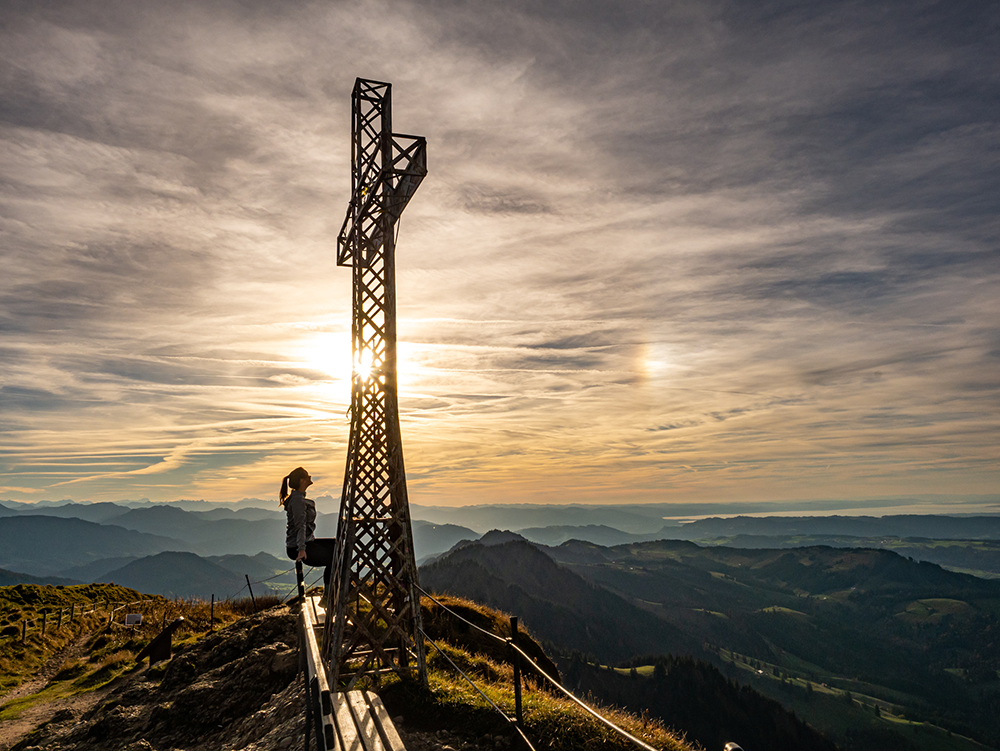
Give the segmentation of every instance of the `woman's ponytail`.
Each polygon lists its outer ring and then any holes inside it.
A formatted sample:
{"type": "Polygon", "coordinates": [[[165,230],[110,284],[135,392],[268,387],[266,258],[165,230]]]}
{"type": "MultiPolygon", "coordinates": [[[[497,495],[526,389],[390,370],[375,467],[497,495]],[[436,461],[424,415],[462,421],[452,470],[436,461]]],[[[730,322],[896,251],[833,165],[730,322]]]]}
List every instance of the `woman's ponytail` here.
{"type": "Polygon", "coordinates": [[[289,496],[289,484],[291,484],[293,490],[299,491],[302,480],[309,479],[309,475],[306,469],[302,467],[297,467],[283,479],[279,499],[279,504],[283,506],[285,501],[289,496]]]}

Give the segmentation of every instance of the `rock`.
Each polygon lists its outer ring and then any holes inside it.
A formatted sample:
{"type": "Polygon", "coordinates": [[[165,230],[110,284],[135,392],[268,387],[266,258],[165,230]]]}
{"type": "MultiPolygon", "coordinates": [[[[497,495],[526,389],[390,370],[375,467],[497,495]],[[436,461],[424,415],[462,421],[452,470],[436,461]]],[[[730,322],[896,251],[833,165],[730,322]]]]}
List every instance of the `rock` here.
{"type": "Polygon", "coordinates": [[[64,708],[54,713],[49,721],[53,723],[59,723],[75,719],[75,715],[72,710],[64,708]]]}
{"type": "Polygon", "coordinates": [[[275,655],[272,660],[271,665],[271,672],[278,674],[293,674],[298,671],[299,661],[297,650],[289,649],[275,655]]]}

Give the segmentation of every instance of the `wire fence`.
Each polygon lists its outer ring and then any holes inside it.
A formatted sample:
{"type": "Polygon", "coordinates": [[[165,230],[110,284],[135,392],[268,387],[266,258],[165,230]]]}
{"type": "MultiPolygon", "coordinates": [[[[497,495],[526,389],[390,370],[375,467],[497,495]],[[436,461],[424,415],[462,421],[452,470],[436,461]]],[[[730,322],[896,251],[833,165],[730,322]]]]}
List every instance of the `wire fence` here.
{"type": "MultiPolygon", "coordinates": [[[[20,627],[19,633],[4,634],[5,638],[18,639],[24,642],[29,634],[36,633],[45,634],[50,627],[62,628],[64,619],[70,624],[78,618],[102,612],[108,613],[108,625],[112,624],[117,613],[137,605],[157,601],[149,598],[126,602],[106,601],[102,604],[96,601],[79,605],[73,604],[49,610],[43,610],[39,616],[19,619],[20,627]]],[[[251,580],[246,576],[247,581],[240,589],[226,597],[224,601],[233,601],[247,589],[253,598],[252,585],[263,585],[295,572],[295,566],[259,580],[251,580]]],[[[293,584],[289,594],[278,594],[279,602],[283,605],[294,597],[297,585],[293,584]]],[[[323,576],[321,571],[308,586],[313,586],[323,576]]],[[[38,613],[37,608],[28,612],[38,613]]]]}
{"type": "Polygon", "coordinates": [[[29,634],[36,633],[44,635],[49,628],[62,628],[65,619],[66,625],[74,623],[80,618],[105,612],[108,614],[108,623],[113,622],[114,614],[126,608],[145,603],[154,602],[154,600],[148,598],[122,603],[115,601],[105,601],[103,605],[96,602],[83,604],[79,606],[74,602],[70,605],[48,610],[44,610],[33,618],[20,618],[20,633],[4,634],[10,638],[19,639],[23,644],[29,634]]]}
{"type": "Polygon", "coordinates": [[[514,670],[515,706],[515,717],[512,718],[491,700],[485,694],[425,632],[421,628],[421,634],[457,671],[516,731],[528,748],[535,751],[524,731],[521,697],[521,677],[520,662],[525,660],[535,673],[568,699],[577,705],[601,723],[638,747],[648,751],[657,751],[655,748],[613,723],[577,697],[541,668],[534,659],[517,645],[517,618],[511,618],[511,638],[504,638],[473,623],[450,608],[418,585],[414,585],[417,590],[434,602],[450,615],[479,632],[507,646],[511,653],[514,670]]]}

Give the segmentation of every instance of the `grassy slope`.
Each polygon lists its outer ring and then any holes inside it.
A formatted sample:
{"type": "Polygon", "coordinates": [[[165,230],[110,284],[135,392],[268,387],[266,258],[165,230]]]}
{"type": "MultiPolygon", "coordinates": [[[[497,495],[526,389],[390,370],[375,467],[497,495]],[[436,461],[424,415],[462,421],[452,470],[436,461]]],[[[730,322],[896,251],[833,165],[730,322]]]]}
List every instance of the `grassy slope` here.
{"type": "MultiPolygon", "coordinates": [[[[175,632],[173,640],[175,648],[194,641],[209,630],[212,615],[209,604],[199,601],[170,600],[162,597],[146,595],[123,587],[109,584],[64,586],[20,585],[0,588],[0,624],[12,634],[0,639],[0,692],[6,693],[36,674],[51,657],[82,636],[89,636],[84,659],[64,664],[58,675],[43,692],[0,707],[0,719],[29,703],[96,688],[107,683],[134,666],[134,656],[169,622],[181,616],[186,620],[175,632]],[[24,644],[20,638],[22,620],[38,622],[42,611],[52,613],[75,604],[78,612],[98,608],[96,613],[78,617],[71,623],[66,615],[60,628],[56,616],[49,617],[45,636],[36,626],[30,630],[24,644]],[[143,614],[143,625],[133,628],[121,626],[126,611],[143,614]],[[116,612],[113,622],[109,624],[108,603],[134,603],[116,612]]],[[[215,603],[214,624],[217,629],[240,618],[252,607],[249,600],[215,603]]],[[[257,598],[262,606],[274,603],[257,598]]]]}
{"type": "Polygon", "coordinates": [[[0,692],[6,693],[37,672],[51,656],[81,636],[99,628],[108,619],[105,604],[110,601],[126,602],[145,598],[140,593],[113,585],[87,585],[63,586],[22,584],[0,588],[0,692]],[[64,610],[63,625],[59,627],[58,610],[75,606],[77,617],[70,623],[69,613],[64,610]],[[22,626],[24,621],[30,622],[25,642],[21,641],[22,626]],[[42,613],[47,615],[46,634],[41,633],[40,625],[42,613]],[[103,608],[103,612],[79,615],[96,607],[103,608]]]}
{"type": "MultiPolygon", "coordinates": [[[[135,668],[134,655],[158,630],[160,622],[183,612],[186,627],[177,631],[174,648],[187,646],[202,637],[207,629],[208,612],[203,603],[172,602],[157,597],[156,604],[166,610],[151,610],[147,620],[151,628],[134,630],[100,624],[90,636],[84,657],[67,662],[42,691],[0,707],[0,720],[10,719],[32,704],[46,702],[103,686],[135,668]]],[[[505,721],[458,675],[441,653],[431,646],[428,657],[429,689],[414,683],[385,678],[378,689],[393,714],[401,714],[416,725],[459,728],[464,732],[480,735],[510,732],[505,721]]],[[[623,750],[635,748],[567,700],[530,684],[524,691],[524,710],[527,733],[537,747],[561,751],[591,747],[623,750]]],[[[483,691],[509,714],[513,714],[512,668],[506,661],[505,646],[489,639],[479,643],[468,631],[443,618],[439,607],[425,600],[424,615],[429,633],[444,652],[474,678],[483,691]]],[[[606,708],[599,708],[602,714],[657,748],[673,751],[696,751],[657,721],[606,708]]],[[[476,604],[451,598],[446,603],[485,629],[504,636],[509,632],[509,620],[505,615],[476,604]]],[[[524,634],[521,644],[548,669],[551,664],[530,635],[524,634]]],[[[53,589],[36,593],[51,601],[73,595],[53,589]]],[[[223,620],[233,622],[241,616],[235,606],[222,613],[223,620]]],[[[161,663],[151,670],[151,675],[163,675],[170,663],[161,663]]]]}
{"type": "MultiPolygon", "coordinates": [[[[428,690],[413,682],[388,679],[377,689],[392,714],[401,714],[411,723],[429,728],[456,727],[477,736],[509,733],[509,725],[488,702],[459,675],[444,654],[475,681],[480,690],[509,716],[514,715],[513,670],[504,646],[488,638],[472,636],[467,628],[456,627],[453,619],[444,617],[437,605],[424,598],[422,605],[425,628],[438,647],[428,646],[428,690]]],[[[594,747],[634,751],[634,745],[596,720],[579,706],[538,682],[527,680],[522,700],[526,734],[536,747],[564,751],[594,747]]],[[[591,703],[603,716],[656,748],[674,751],[696,751],[681,736],[669,730],[658,720],[591,703]]],[[[441,601],[479,626],[502,637],[509,636],[509,618],[506,614],[464,599],[444,596],[441,601]]],[[[531,635],[523,632],[520,645],[548,671],[555,669],[531,635]]]]}
{"type": "MultiPolygon", "coordinates": [[[[952,573],[931,564],[911,562],[889,551],[822,548],[767,550],[702,548],[690,543],[665,541],[604,548],[589,543],[571,542],[550,551],[565,567],[628,601],[612,621],[608,610],[579,610],[566,574],[547,576],[547,567],[513,542],[478,551],[473,545],[422,569],[426,584],[509,608],[548,640],[589,653],[603,663],[621,660],[604,634],[612,622],[621,641],[637,621],[620,615],[639,606],[703,642],[710,651],[732,650],[776,666],[797,681],[829,686],[897,706],[896,716],[905,711],[908,722],[930,722],[949,727],[954,734],[973,735],[987,742],[996,736],[1000,704],[997,679],[1000,590],[998,584],[952,573]],[[566,615],[559,619],[535,617],[537,599],[564,602],[566,615]],[[586,623],[586,639],[569,640],[573,626],[586,623]]],[[[663,638],[647,652],[684,654],[663,638]]],[[[786,694],[772,691],[773,697],[794,708],[786,694]]]]}

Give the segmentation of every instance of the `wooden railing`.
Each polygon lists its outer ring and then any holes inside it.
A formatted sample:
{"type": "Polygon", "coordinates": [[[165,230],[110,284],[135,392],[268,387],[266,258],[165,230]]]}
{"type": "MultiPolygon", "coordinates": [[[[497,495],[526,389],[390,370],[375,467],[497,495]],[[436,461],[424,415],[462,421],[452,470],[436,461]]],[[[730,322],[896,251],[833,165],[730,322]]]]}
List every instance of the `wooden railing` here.
{"type": "Polygon", "coordinates": [[[403,743],[379,697],[371,692],[355,690],[341,693],[332,690],[329,684],[326,667],[316,636],[317,630],[322,628],[327,616],[317,596],[302,598],[300,621],[301,666],[306,686],[306,712],[305,747],[310,748],[311,736],[315,734],[317,751],[406,751],[403,743]]]}

